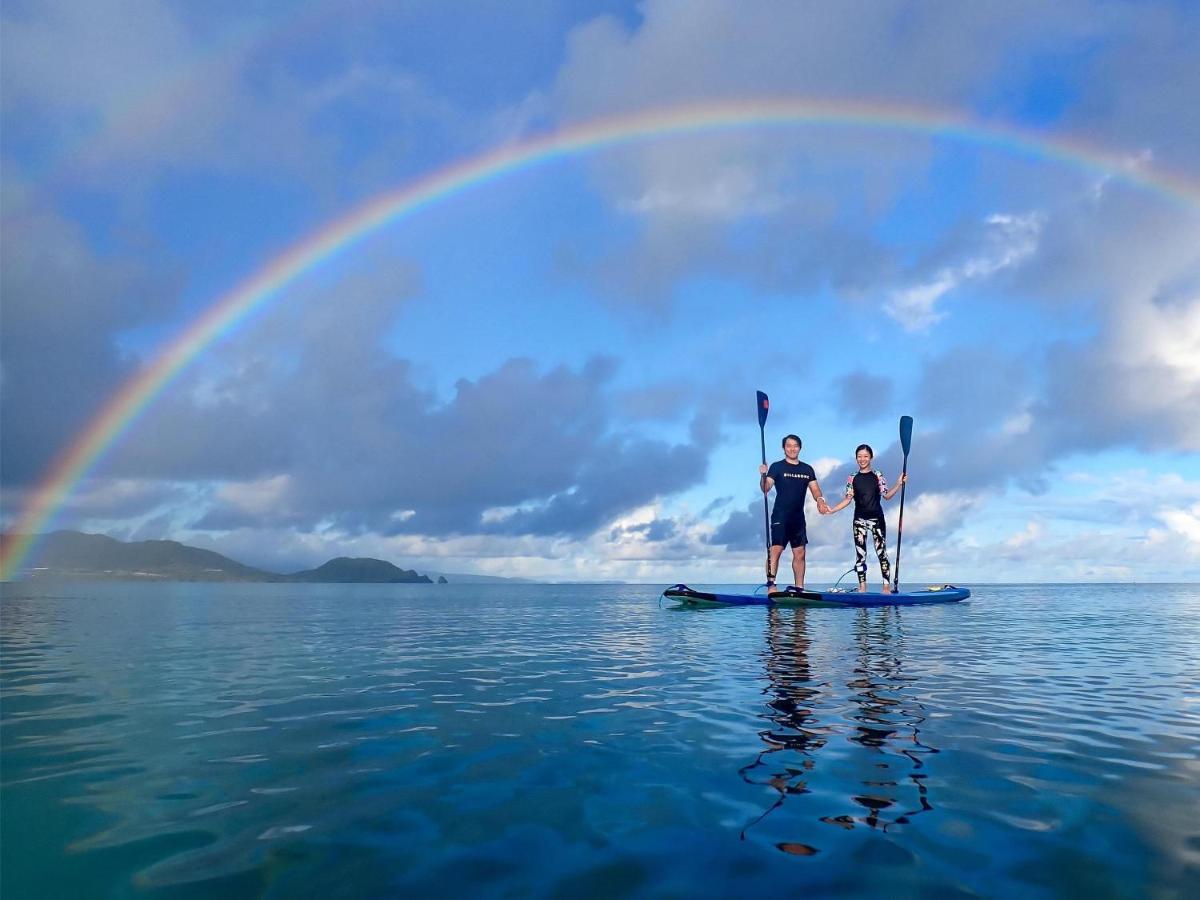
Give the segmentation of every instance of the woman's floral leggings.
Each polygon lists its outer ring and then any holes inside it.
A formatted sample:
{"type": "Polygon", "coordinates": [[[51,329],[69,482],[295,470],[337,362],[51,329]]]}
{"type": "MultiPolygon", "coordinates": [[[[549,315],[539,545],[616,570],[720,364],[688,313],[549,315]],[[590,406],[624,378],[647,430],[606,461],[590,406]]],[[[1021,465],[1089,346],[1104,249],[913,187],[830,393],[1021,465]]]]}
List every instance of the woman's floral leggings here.
{"type": "Polygon", "coordinates": [[[867,575],[866,544],[868,534],[873,535],[875,551],[879,559],[882,576],[884,581],[890,580],[890,563],[887,556],[886,547],[886,532],[884,520],[856,518],[853,521],[853,533],[856,557],[854,569],[860,581],[865,580],[867,575]]]}

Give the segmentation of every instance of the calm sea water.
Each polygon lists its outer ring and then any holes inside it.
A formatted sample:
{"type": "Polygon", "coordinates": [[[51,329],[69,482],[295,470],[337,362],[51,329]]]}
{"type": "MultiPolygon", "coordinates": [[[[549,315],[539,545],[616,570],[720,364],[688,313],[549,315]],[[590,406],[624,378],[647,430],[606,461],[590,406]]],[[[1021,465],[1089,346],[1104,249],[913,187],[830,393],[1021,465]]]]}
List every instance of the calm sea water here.
{"type": "Polygon", "coordinates": [[[969,603],[898,610],[673,610],[651,586],[465,586],[109,585],[3,588],[2,666],[2,885],[5,898],[316,896],[622,897],[783,896],[846,892],[895,897],[1195,897],[1200,889],[1200,586],[979,587],[969,603]]]}

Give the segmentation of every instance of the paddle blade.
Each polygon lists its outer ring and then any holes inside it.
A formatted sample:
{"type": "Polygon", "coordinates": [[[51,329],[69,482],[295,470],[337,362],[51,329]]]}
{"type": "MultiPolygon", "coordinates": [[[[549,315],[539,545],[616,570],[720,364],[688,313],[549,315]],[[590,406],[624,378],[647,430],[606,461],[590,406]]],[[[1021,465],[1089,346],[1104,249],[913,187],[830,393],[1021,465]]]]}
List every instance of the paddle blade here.
{"type": "Polygon", "coordinates": [[[764,428],[767,419],[769,407],[769,402],[767,394],[757,391],[758,417],[760,428],[764,428]]]}
{"type": "Polygon", "coordinates": [[[913,420],[911,416],[901,416],[899,424],[899,432],[902,449],[904,456],[908,456],[910,451],[912,434],[913,420]]]}

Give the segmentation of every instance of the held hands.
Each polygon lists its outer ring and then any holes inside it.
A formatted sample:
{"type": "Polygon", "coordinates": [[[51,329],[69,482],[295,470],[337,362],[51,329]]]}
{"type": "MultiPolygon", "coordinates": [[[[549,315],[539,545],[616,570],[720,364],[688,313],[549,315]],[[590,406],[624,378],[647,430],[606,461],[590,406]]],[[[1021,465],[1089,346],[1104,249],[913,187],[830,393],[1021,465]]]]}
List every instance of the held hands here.
{"type": "Polygon", "coordinates": [[[827,515],[831,513],[831,510],[824,496],[817,498],[817,506],[818,510],[821,515],[827,515]]]}

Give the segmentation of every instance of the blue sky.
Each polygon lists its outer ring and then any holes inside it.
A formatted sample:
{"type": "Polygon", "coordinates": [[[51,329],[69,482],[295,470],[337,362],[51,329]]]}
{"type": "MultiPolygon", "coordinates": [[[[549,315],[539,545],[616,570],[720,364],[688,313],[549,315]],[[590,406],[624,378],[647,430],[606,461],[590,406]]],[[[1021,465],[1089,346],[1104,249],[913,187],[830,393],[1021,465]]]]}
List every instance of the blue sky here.
{"type": "MultiPolygon", "coordinates": [[[[3,248],[0,465],[4,523],[10,526],[48,465],[118,390],[208,306],[295,243],[362,203],[451,163],[594,118],[766,97],[923,110],[970,126],[1019,130],[1034,141],[1085,146],[1115,162],[1108,169],[945,135],[856,126],[751,127],[642,140],[546,163],[453,195],[308,273],[239,330],[209,347],[116,444],[64,505],[54,524],[134,539],[175,538],[277,570],[305,568],[335,555],[379,556],[420,570],[579,580],[754,582],[763,558],[754,391],[770,393],[769,454],[786,432],[798,432],[828,494],[836,496],[860,441],[872,444],[889,479],[898,474],[897,419],[916,419],[905,510],[904,573],[928,582],[1194,580],[1200,577],[1200,69],[1200,8],[1171,2],[749,4],[745,2],[204,4],[151,0],[29,2],[5,4],[1,40],[3,248]],[[1193,187],[1170,196],[1143,186],[1146,179],[1193,187]]],[[[853,562],[849,518],[810,516],[810,584],[834,580],[853,562]]]]}

